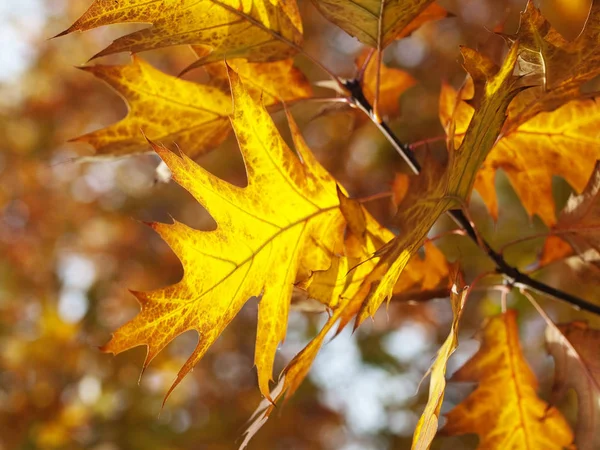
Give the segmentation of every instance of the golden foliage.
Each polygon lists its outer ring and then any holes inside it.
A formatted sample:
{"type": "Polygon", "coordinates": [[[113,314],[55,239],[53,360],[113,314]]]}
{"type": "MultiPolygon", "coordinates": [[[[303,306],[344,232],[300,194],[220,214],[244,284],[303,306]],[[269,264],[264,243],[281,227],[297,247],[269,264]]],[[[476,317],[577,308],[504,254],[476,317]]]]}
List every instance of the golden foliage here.
{"type": "MultiPolygon", "coordinates": [[[[115,23],[144,22],[153,25],[118,39],[95,57],[126,51],[134,53],[189,43],[200,59],[185,70],[203,65],[211,80],[203,85],[162,74],[135,56],[132,65],[84,67],[115,89],[131,107],[127,117],[115,125],[77,138],[94,146],[99,155],[122,155],[146,151],[149,143],[170,169],[174,177],[216,221],[215,230],[199,231],[179,222],[149,224],[169,245],[182,263],[185,275],[177,284],[149,292],[134,292],[142,311],[118,330],[102,350],[116,354],[143,344],[147,347],[144,369],[174,338],[191,329],[199,334],[198,344],[179,371],[167,397],[197,363],[251,297],[259,297],[255,356],[259,389],[266,399],[255,415],[242,447],[267,419],[278,399],[293,394],[306,376],[328,333],[344,329],[353,319],[357,327],[394,295],[406,301],[415,293],[429,298],[446,290],[449,266],[442,253],[425,238],[442,213],[465,206],[475,185],[496,218],[495,170],[504,169],[528,210],[568,237],[578,252],[588,247],[598,251],[598,181],[595,175],[584,190],[592,162],[600,157],[597,99],[565,101],[578,96],[581,85],[600,73],[597,42],[600,7],[592,8],[592,22],[574,42],[567,42],[529,3],[502,66],[467,46],[461,50],[469,81],[458,93],[444,84],[440,101],[440,117],[448,137],[448,162],[444,167],[428,154],[419,177],[398,178],[393,189],[398,208],[394,223],[400,230],[398,236],[380,225],[357,200],[351,199],[314,157],[288,113],[295,153],[290,150],[266,110],[266,106],[311,96],[310,85],[288,58],[302,50],[302,25],[295,0],[96,0],[85,14],[61,35],[115,23]],[[271,390],[275,353],[286,334],[289,309],[294,291],[323,304],[330,314],[323,328],[285,368],[275,389],[271,390]],[[218,145],[228,134],[231,121],[245,163],[248,185],[242,188],[222,180],[190,159],[218,145]],[[579,191],[556,224],[550,178],[558,173],[579,191]],[[186,154],[177,154],[150,140],[175,141],[186,154]],[[416,255],[425,244],[425,258],[416,255]],[[150,138],[142,139],[140,129],[150,138]]],[[[488,320],[479,352],[454,376],[454,380],[479,382],[477,389],[448,415],[448,434],[478,433],[481,448],[560,448],[570,445],[574,436],[560,413],[537,397],[537,382],[521,353],[514,310],[488,320]]],[[[364,97],[374,104],[374,112],[357,97],[337,99],[360,107],[383,129],[378,117],[398,115],[398,96],[415,81],[407,73],[380,64],[383,48],[429,21],[446,16],[446,11],[429,0],[358,0],[351,2],[328,0],[313,2],[325,17],[369,47],[357,60],[364,97]]],[[[432,367],[429,400],[415,432],[413,448],[429,448],[437,429],[446,383],[446,363],[457,346],[458,327],[466,297],[466,292],[452,294],[453,323],[432,367]]],[[[341,91],[354,85],[332,75],[341,91]]],[[[47,441],[59,440],[50,426],[47,441]]]]}
{"type": "Polygon", "coordinates": [[[331,255],[327,250],[338,238],[332,225],[340,218],[335,181],[300,144],[296,146],[302,161],[295,157],[280,136],[267,112],[253,100],[236,74],[230,71],[235,110],[231,119],[245,161],[249,183],[244,189],[234,186],[209,173],[184,155],[178,156],[162,147],[153,146],[173,173],[173,178],[184,187],[206,208],[217,223],[217,229],[212,231],[196,231],[177,221],[171,225],[155,223],[151,225],[171,247],[183,263],[185,275],[179,284],[156,291],[136,294],[142,306],[141,314],[118,330],[103,350],[117,353],[138,345],[148,345],[145,367],[173,338],[193,328],[201,335],[198,345],[179,373],[173,387],[187,374],[250,297],[261,296],[255,358],[261,391],[268,397],[274,356],[277,347],[284,338],[292,289],[299,275],[306,277],[311,271],[324,270],[330,265],[331,255]],[[204,264],[196,264],[200,255],[204,264]]]}
{"type": "Polygon", "coordinates": [[[202,63],[218,61],[224,58],[245,58],[253,62],[278,60],[293,56],[302,42],[302,25],[295,0],[272,1],[268,0],[253,0],[244,2],[237,0],[156,0],[149,2],[145,0],[96,0],[84,14],[70,27],[58,36],[77,31],[84,31],[104,25],[129,22],[148,23],[152,26],[119,38],[94,57],[98,57],[121,52],[135,53],[170,46],[186,44],[204,47],[208,54],[202,58],[202,63]]]}
{"type": "Polygon", "coordinates": [[[478,382],[478,386],[466,399],[447,414],[447,423],[443,429],[446,434],[453,435],[476,433],[480,439],[478,448],[487,450],[502,449],[554,449],[561,450],[572,443],[573,435],[567,422],[556,408],[547,404],[537,396],[537,380],[523,357],[520,347],[517,323],[517,314],[513,309],[489,319],[482,331],[482,344],[475,356],[453,375],[452,381],[463,382],[478,382]]]}
{"type": "MultiPolygon", "coordinates": [[[[359,203],[346,197],[329,174],[319,165],[304,142],[297,127],[289,117],[298,159],[285,144],[267,112],[250,94],[237,74],[229,71],[235,108],[231,120],[246,166],[249,184],[244,188],[238,188],[210,174],[184,155],[179,156],[160,146],[152,145],[173,173],[173,178],[193,195],[208,211],[217,223],[216,231],[197,231],[181,223],[151,225],[171,247],[184,265],[184,278],[176,285],[146,293],[135,292],[142,307],[141,313],[117,331],[103,350],[118,353],[138,345],[146,345],[148,349],[144,367],[173,339],[187,330],[195,330],[201,335],[196,349],[181,369],[169,393],[193,367],[250,297],[260,296],[255,358],[261,392],[269,399],[274,356],[278,345],[284,339],[293,287],[301,289],[333,310],[333,314],[318,335],[287,367],[282,377],[286,386],[278,392],[276,398],[293,393],[305,376],[326,335],[340,319],[340,330],[355,316],[368,292],[367,279],[376,267],[376,261],[370,257],[394,236],[390,231],[380,226],[359,203]]],[[[412,288],[431,290],[444,284],[448,274],[447,262],[441,252],[429,243],[424,260],[417,258],[397,284],[399,293],[412,288]]]]}
{"type": "MultiPolygon", "coordinates": [[[[192,158],[216,147],[226,138],[230,131],[229,116],[232,112],[231,94],[224,63],[220,62],[205,66],[212,78],[208,84],[199,84],[166,75],[134,55],[132,64],[119,66],[90,66],[81,68],[104,81],[119,93],[128,104],[129,110],[127,117],[114,125],[79,137],[73,140],[92,144],[98,156],[121,156],[151,150],[142,133],[146,134],[148,138],[169,144],[175,143],[192,158]]],[[[313,93],[306,79],[289,59],[270,63],[248,63],[242,60],[233,60],[231,64],[246,83],[251,94],[256,99],[261,99],[266,106],[280,102],[309,97],[313,93]]]]}

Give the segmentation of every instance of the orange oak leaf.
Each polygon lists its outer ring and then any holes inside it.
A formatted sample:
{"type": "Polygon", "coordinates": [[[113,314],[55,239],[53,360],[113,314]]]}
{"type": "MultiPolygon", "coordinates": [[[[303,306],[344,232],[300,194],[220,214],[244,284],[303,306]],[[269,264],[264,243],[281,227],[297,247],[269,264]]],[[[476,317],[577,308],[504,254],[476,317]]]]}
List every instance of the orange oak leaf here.
{"type": "MultiPolygon", "coordinates": [[[[502,134],[477,174],[475,186],[495,220],[498,216],[498,206],[495,188],[495,177],[497,169],[502,169],[521,200],[524,207],[531,216],[536,214],[548,225],[556,224],[556,216],[552,190],[552,177],[557,175],[565,178],[579,193],[583,190],[590,176],[595,161],[600,158],[600,99],[583,99],[570,102],[551,112],[540,113],[515,129],[504,129],[502,134]]],[[[472,94],[472,87],[467,87],[457,93],[451,86],[444,83],[440,98],[440,119],[448,135],[454,129],[454,146],[461,142],[473,114],[474,110],[466,101],[472,94]]]]}
{"type": "Polygon", "coordinates": [[[556,369],[554,384],[554,394],[557,399],[561,398],[570,387],[577,391],[579,412],[575,436],[575,442],[579,450],[592,450],[600,447],[600,362],[599,358],[600,342],[600,330],[590,329],[585,322],[573,322],[568,324],[547,326],[546,331],[546,340],[549,353],[554,357],[556,369]]]}
{"type": "Polygon", "coordinates": [[[431,4],[434,0],[360,0],[351,1],[339,0],[313,0],[314,5],[326,18],[363,43],[373,48],[383,49],[396,39],[409,35],[427,21],[435,20],[447,16],[447,11],[435,4],[431,4]]]}
{"type": "Polygon", "coordinates": [[[203,64],[229,58],[244,58],[254,62],[285,59],[295,54],[302,41],[302,24],[295,0],[253,0],[243,2],[239,0],[128,0],[95,0],[88,10],[69,28],[58,35],[60,36],[76,31],[84,31],[104,25],[129,22],[152,23],[151,27],[137,31],[116,40],[108,47],[94,56],[94,58],[121,52],[139,52],[177,45],[187,44],[202,46],[208,50],[207,54],[202,60],[203,64]]]}
{"type": "Polygon", "coordinates": [[[482,331],[482,341],[480,349],[467,363],[454,374],[451,380],[457,382],[478,382],[477,387],[466,399],[447,414],[447,422],[442,431],[448,435],[477,434],[479,438],[479,449],[491,450],[500,449],[551,449],[561,450],[572,443],[573,435],[568,423],[557,409],[547,404],[537,396],[537,380],[523,357],[519,341],[516,311],[510,310],[505,313],[489,318],[482,331]]]}
{"type": "MultiPolygon", "coordinates": [[[[192,158],[216,147],[227,137],[231,129],[229,117],[232,111],[231,95],[224,62],[214,63],[206,66],[212,77],[209,83],[202,84],[186,81],[163,73],[134,55],[131,65],[109,66],[98,65],[81,68],[104,81],[121,95],[129,107],[128,115],[123,120],[106,128],[73,139],[73,141],[90,143],[95,149],[97,156],[121,156],[149,151],[150,147],[140,132],[141,129],[150,139],[178,145],[192,158]]],[[[313,93],[306,79],[290,60],[267,63],[248,63],[242,60],[233,60],[230,64],[246,83],[251,94],[256,99],[262,98],[265,105],[272,105],[282,100],[286,101],[309,97],[313,93]]]]}
{"type": "Polygon", "coordinates": [[[453,312],[453,319],[450,332],[448,336],[440,348],[434,362],[429,370],[430,374],[430,378],[429,397],[423,413],[418,421],[413,438],[412,450],[425,450],[429,449],[436,433],[437,433],[440,413],[445,391],[446,385],[445,373],[448,360],[458,345],[458,329],[460,320],[468,293],[467,289],[459,289],[454,283],[450,300],[453,312]]]}

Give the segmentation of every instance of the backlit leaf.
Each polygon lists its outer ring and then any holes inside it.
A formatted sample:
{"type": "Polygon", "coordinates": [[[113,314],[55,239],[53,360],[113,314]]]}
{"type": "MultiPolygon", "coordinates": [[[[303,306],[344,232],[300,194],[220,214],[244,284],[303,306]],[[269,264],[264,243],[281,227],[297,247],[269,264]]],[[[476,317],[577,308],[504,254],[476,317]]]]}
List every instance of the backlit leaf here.
{"type": "Polygon", "coordinates": [[[83,31],[105,25],[130,22],[151,23],[151,27],[140,30],[120,38],[94,57],[98,57],[121,52],[139,52],[177,45],[188,44],[202,46],[209,52],[203,59],[203,63],[233,58],[245,58],[251,61],[272,61],[286,58],[295,54],[302,41],[302,25],[297,6],[294,0],[158,0],[95,0],[88,10],[69,28],[58,36],[77,31],[83,31]]]}
{"type": "Polygon", "coordinates": [[[455,283],[452,289],[452,293],[450,297],[453,313],[453,319],[450,332],[448,336],[440,348],[435,360],[430,369],[430,378],[429,397],[423,413],[418,421],[413,438],[412,450],[424,450],[429,449],[438,428],[440,412],[444,396],[446,385],[445,373],[448,360],[458,345],[458,331],[459,323],[466,300],[468,292],[465,288],[460,293],[455,283]]]}
{"type": "MultiPolygon", "coordinates": [[[[129,106],[128,116],[114,125],[79,137],[73,140],[92,144],[98,156],[119,156],[149,151],[150,147],[142,134],[142,130],[150,139],[163,142],[168,145],[175,143],[192,158],[217,146],[227,137],[231,129],[229,116],[232,112],[231,93],[224,63],[214,63],[206,66],[212,77],[208,84],[198,84],[164,74],[134,55],[133,64],[118,66],[91,66],[81,68],[104,81],[119,93],[129,106]]],[[[265,105],[271,105],[280,101],[309,97],[311,93],[310,85],[298,69],[294,68],[291,60],[268,63],[247,63],[241,60],[233,60],[231,64],[244,81],[248,80],[249,90],[252,96],[257,99],[261,98],[265,105]]]]}
{"type": "Polygon", "coordinates": [[[561,213],[557,222],[550,232],[554,233],[546,239],[540,261],[542,266],[564,258],[576,252],[581,259],[599,265],[600,253],[600,162],[597,162],[594,170],[583,192],[579,195],[572,195],[561,213]]]}
{"type": "Polygon", "coordinates": [[[155,223],[151,225],[171,247],[183,264],[185,275],[178,284],[147,293],[135,293],[142,306],[141,313],[117,331],[103,350],[118,353],[138,345],[145,345],[149,348],[144,367],[173,339],[187,330],[196,330],[200,336],[197,347],[179,372],[173,389],[202,357],[208,348],[251,296],[260,296],[255,362],[259,377],[259,386],[264,395],[268,395],[275,351],[280,342],[284,339],[292,290],[297,276],[329,268],[331,257],[327,250],[338,238],[332,225],[340,218],[335,182],[302,146],[298,147],[302,161],[295,157],[283,141],[267,112],[252,99],[235,73],[230,72],[235,110],[231,119],[247,169],[248,185],[244,188],[236,187],[207,172],[184,155],[179,156],[159,146],[153,146],[170,169],[175,180],[185,188],[205,207],[218,224],[214,231],[198,231],[178,222],[167,224],[155,223]]]}
{"type": "Polygon", "coordinates": [[[519,341],[516,311],[510,310],[503,314],[490,318],[482,330],[482,342],[479,351],[460,369],[454,374],[451,380],[458,382],[478,382],[477,387],[466,399],[447,414],[447,423],[442,431],[448,435],[477,434],[479,438],[479,449],[491,450],[517,449],[538,450],[536,449],[561,450],[571,444],[573,436],[568,423],[556,408],[547,404],[537,396],[537,380],[523,357],[519,341]]]}

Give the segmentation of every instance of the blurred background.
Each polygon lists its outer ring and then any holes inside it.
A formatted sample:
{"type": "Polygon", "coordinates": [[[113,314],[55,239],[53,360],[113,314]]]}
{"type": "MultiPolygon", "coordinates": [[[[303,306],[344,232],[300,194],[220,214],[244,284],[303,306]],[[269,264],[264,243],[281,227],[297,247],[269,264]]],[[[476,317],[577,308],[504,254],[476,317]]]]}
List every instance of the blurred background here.
{"type": "MultiPolygon", "coordinates": [[[[158,158],[152,154],[112,160],[89,161],[93,149],[67,140],[113,123],[126,115],[126,106],[117,95],[91,75],[75,69],[117,37],[146,25],[117,25],[51,40],[84,12],[92,0],[3,0],[0,4],[0,312],[0,449],[181,450],[185,449],[236,450],[246,421],[260,400],[253,362],[257,301],[252,298],[192,374],[187,377],[160,410],[164,394],[197,341],[195,333],[183,334],[161,353],[138,382],[145,349],[140,347],[115,357],[98,351],[115,329],[136,314],[139,306],[127,289],[148,290],[177,282],[183,273],[172,251],[141,221],[169,221],[169,215],[196,228],[211,228],[212,220],[190,195],[174,183],[157,182],[158,158]]],[[[412,432],[426,400],[428,384],[416,389],[450,327],[451,309],[446,299],[412,304],[396,301],[352,335],[349,329],[324,347],[305,383],[287,405],[276,412],[250,444],[250,449],[378,450],[410,448],[412,432]]],[[[418,32],[391,45],[383,58],[388,65],[408,71],[418,82],[400,98],[401,114],[391,122],[398,135],[407,142],[433,141],[416,149],[445,148],[437,113],[440,84],[443,79],[458,87],[464,79],[458,51],[460,43],[502,55],[502,40],[489,31],[503,25],[506,32],[515,31],[524,0],[450,0],[441,2],[454,16],[424,25],[418,32]]],[[[357,197],[388,191],[396,172],[408,172],[401,159],[377,130],[356,111],[304,102],[291,109],[318,159],[357,197]]],[[[305,49],[340,76],[353,77],[354,61],[363,48],[358,42],[324,20],[307,0],[299,0],[305,31],[305,49]]],[[[528,218],[503,174],[499,173],[500,220],[494,225],[475,193],[470,210],[481,233],[498,247],[521,236],[544,232],[541,220],[528,218]]],[[[549,398],[553,364],[543,348],[544,321],[521,296],[510,297],[510,305],[519,309],[524,350],[542,385],[542,396],[549,398]]],[[[500,312],[499,293],[481,286],[467,303],[458,350],[450,362],[450,374],[475,352],[479,345],[473,337],[484,316],[500,312]]],[[[325,314],[295,311],[291,313],[288,336],[278,355],[276,368],[280,369],[303,347],[325,321],[325,314]]],[[[473,244],[456,235],[435,241],[451,261],[458,261],[468,280],[493,267],[473,244]]],[[[540,6],[564,36],[576,37],[584,23],[589,1],[547,0],[540,6]]],[[[245,175],[235,140],[231,137],[215,151],[197,160],[208,169],[235,184],[245,184],[245,175]]],[[[540,274],[549,282],[588,298],[598,297],[598,288],[586,283],[585,270],[557,262],[540,274]]],[[[186,47],[142,54],[159,69],[175,75],[195,59],[186,47]]],[[[510,248],[508,260],[524,269],[535,262],[544,240],[538,238],[510,248]]],[[[560,322],[589,317],[551,300],[539,299],[550,315],[560,322]]],[[[474,448],[476,437],[437,438],[435,449],[474,448]]],[[[369,203],[369,208],[383,224],[389,224],[394,210],[386,199],[369,203]]],[[[447,411],[473,387],[450,383],[443,411],[447,411]]],[[[312,81],[324,80],[324,74],[300,56],[296,63],[312,81]]],[[[556,201],[560,209],[571,189],[559,178],[555,184],[556,201]]],[[[573,397],[559,406],[571,421],[576,416],[573,397]]],[[[98,61],[105,64],[128,63],[128,55],[115,55],[98,61]]],[[[432,237],[452,227],[444,218],[432,231],[432,237]]],[[[289,136],[281,113],[273,115],[285,136],[289,136]]],[[[184,76],[191,81],[202,78],[202,69],[184,76]]],[[[316,89],[317,95],[332,95],[328,91],[316,89]]]]}

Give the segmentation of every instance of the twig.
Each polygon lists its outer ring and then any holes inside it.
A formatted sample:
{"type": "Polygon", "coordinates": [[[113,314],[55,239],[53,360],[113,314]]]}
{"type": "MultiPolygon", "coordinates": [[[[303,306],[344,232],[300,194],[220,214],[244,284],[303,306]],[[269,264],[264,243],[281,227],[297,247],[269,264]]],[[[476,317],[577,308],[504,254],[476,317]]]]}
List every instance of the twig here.
{"type": "MultiPolygon", "coordinates": [[[[504,276],[511,285],[521,288],[528,288],[568,303],[578,309],[600,315],[600,306],[545,284],[528,276],[506,262],[501,253],[496,252],[486,240],[480,239],[474,227],[462,210],[451,210],[446,213],[453,219],[455,223],[465,230],[466,234],[481,248],[496,265],[496,272],[504,276]]],[[[372,106],[366,98],[360,84],[357,80],[349,80],[345,82],[345,87],[351,95],[350,104],[364,112],[384,135],[395,149],[403,158],[414,173],[419,174],[422,169],[420,164],[414,155],[410,146],[400,140],[386,123],[375,114],[372,106]]]]}

